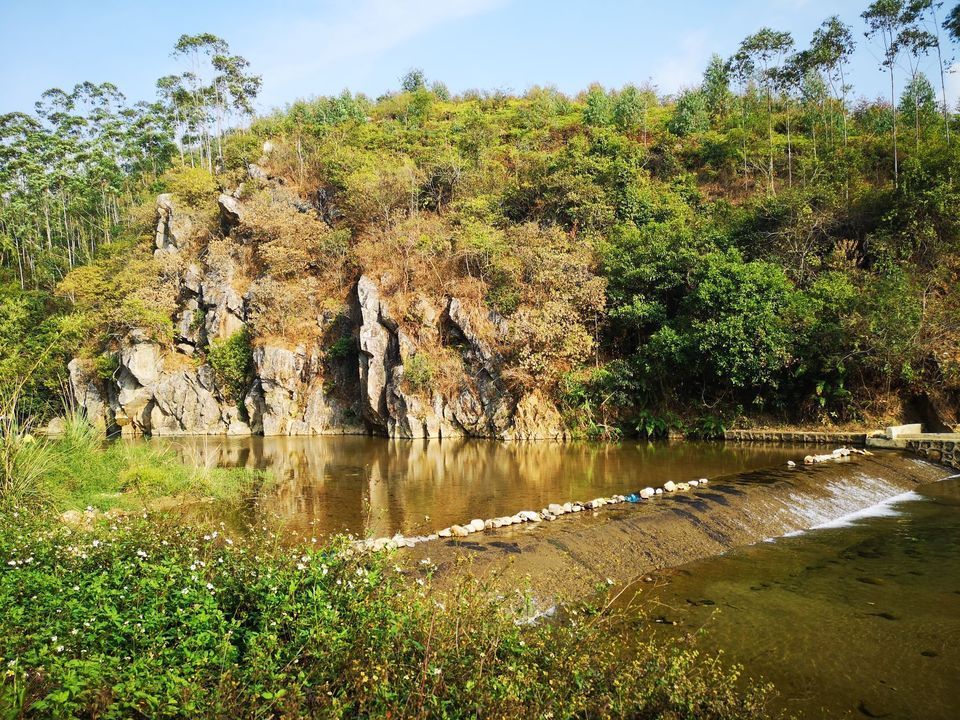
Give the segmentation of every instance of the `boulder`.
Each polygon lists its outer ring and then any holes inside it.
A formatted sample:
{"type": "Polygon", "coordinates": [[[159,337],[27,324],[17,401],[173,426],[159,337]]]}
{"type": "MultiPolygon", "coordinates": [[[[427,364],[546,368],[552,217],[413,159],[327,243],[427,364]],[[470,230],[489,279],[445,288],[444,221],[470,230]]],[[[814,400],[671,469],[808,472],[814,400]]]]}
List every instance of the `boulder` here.
{"type": "Polygon", "coordinates": [[[120,356],[120,365],[142,386],[149,386],[156,382],[160,376],[163,368],[162,352],[160,346],[151,342],[139,342],[135,341],[121,349],[120,356]]]}
{"type": "Polygon", "coordinates": [[[480,532],[485,529],[485,525],[484,520],[480,519],[473,519],[466,527],[472,532],[480,532]]]}
{"type": "Polygon", "coordinates": [[[218,203],[222,220],[227,227],[232,227],[242,222],[244,214],[244,209],[240,201],[236,198],[222,192],[218,197],[218,203]]]}
{"type": "Polygon", "coordinates": [[[663,486],[663,490],[667,492],[673,492],[678,489],[676,484],[672,481],[667,481],[663,486]]]}

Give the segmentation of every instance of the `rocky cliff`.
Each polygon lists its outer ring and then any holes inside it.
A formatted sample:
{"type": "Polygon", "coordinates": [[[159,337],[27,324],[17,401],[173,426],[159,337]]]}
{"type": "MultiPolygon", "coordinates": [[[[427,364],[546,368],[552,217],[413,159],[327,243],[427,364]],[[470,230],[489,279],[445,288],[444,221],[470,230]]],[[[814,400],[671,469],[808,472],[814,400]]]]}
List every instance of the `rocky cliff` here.
{"type": "MultiPolygon", "coordinates": [[[[108,372],[95,370],[95,363],[78,358],[69,363],[70,381],[79,406],[107,432],[134,435],[223,434],[309,435],[314,434],[369,433],[401,438],[486,437],[505,439],[558,438],[565,434],[560,414],[541,392],[513,390],[505,379],[505,360],[474,328],[469,315],[458,297],[419,297],[415,338],[392,313],[379,279],[363,273],[349,286],[344,313],[319,313],[314,340],[294,344],[255,333],[250,324],[253,290],[243,293],[237,265],[216,254],[186,249],[194,224],[169,194],[158,198],[154,255],[180,263],[175,283],[176,302],[171,343],[158,340],[137,329],[127,333],[109,355],[108,372]],[[211,343],[222,342],[242,331],[250,333],[250,361],[241,396],[220,377],[205,352],[211,343]],[[460,370],[453,383],[407,382],[406,373],[422,350],[417,338],[430,338],[459,360],[460,370]],[[331,348],[330,336],[338,339],[337,348],[331,348]]],[[[244,218],[245,206],[236,193],[219,196],[220,221],[226,236],[244,218]]],[[[489,310],[489,322],[499,334],[508,332],[508,322],[489,310]]]]}

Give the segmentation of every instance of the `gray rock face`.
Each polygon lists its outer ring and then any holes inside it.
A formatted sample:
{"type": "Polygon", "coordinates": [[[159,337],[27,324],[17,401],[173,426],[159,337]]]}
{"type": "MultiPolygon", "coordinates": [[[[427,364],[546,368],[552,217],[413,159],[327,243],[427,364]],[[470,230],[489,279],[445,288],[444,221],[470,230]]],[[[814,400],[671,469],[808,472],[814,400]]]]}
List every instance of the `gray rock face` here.
{"type": "Polygon", "coordinates": [[[155,253],[178,253],[181,245],[192,232],[192,223],[188,217],[176,209],[172,194],[165,193],[158,196],[156,208],[158,220],[155,236],[155,253]]]}
{"type": "Polygon", "coordinates": [[[361,410],[363,418],[374,427],[386,432],[388,416],[386,394],[391,333],[388,329],[389,313],[382,308],[378,288],[372,280],[365,275],[360,277],[356,290],[357,304],[359,312],[359,371],[361,391],[361,410]]]}
{"type": "MultiPolygon", "coordinates": [[[[361,276],[352,297],[351,318],[357,353],[333,361],[326,359],[319,346],[286,347],[271,343],[255,345],[251,385],[239,405],[229,400],[210,366],[185,357],[199,358],[205,343],[227,338],[245,326],[245,302],[232,285],[232,267],[218,267],[205,275],[194,265],[188,266],[181,284],[180,307],[175,316],[175,347],[167,349],[134,331],[119,352],[119,367],[111,379],[98,378],[75,359],[69,366],[74,393],[87,415],[105,429],[115,428],[124,434],[241,434],[290,435],[372,433],[401,438],[476,436],[509,439],[562,438],[565,430],[555,406],[538,394],[515,398],[501,378],[502,357],[475,329],[459,300],[449,299],[443,313],[435,311],[426,298],[419,297],[413,306],[419,336],[443,342],[460,352],[465,371],[460,383],[450,391],[420,387],[414,393],[406,379],[406,367],[421,349],[393,318],[375,280],[361,276]]],[[[503,319],[490,318],[498,334],[503,319]]]]}

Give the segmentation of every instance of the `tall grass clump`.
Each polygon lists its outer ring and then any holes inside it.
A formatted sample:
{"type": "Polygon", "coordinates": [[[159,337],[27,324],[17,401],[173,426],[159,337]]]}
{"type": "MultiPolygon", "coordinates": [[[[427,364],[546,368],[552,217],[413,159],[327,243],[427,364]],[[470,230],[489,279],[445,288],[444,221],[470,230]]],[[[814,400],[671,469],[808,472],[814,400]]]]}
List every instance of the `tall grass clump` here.
{"type": "Polygon", "coordinates": [[[20,402],[22,385],[11,388],[0,388],[0,500],[21,504],[38,500],[44,496],[44,481],[55,462],[48,443],[36,437],[33,419],[21,413],[20,402]]]}

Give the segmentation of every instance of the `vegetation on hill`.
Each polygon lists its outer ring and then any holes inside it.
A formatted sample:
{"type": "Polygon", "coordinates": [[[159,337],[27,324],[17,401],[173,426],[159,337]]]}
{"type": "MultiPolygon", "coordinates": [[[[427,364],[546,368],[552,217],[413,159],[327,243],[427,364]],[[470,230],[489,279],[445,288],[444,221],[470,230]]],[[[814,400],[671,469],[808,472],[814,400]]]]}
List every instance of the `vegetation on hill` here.
{"type": "MultiPolygon", "coordinates": [[[[38,363],[30,394],[33,409],[43,412],[70,352],[100,356],[132,327],[169,339],[173,298],[167,286],[180,269],[152,256],[153,198],[168,190],[193,214],[195,251],[231,259],[242,271],[253,337],[300,339],[316,331],[316,313],[340,313],[345,292],[362,271],[380,276],[395,313],[415,331],[418,293],[461,297],[509,363],[512,383],[552,395],[582,432],[654,434],[678,424],[708,435],[746,415],[792,422],[845,422],[898,416],[902,402],[920,395],[931,397],[948,422],[960,422],[960,261],[957,126],[941,92],[917,69],[920,57],[946,54],[935,3],[877,0],[862,14],[868,37],[882,49],[881,66],[904,89],[886,100],[855,100],[845,74],[859,32],[830,17],[802,50],[789,34],[765,28],[745,39],[731,59],[713,57],[699,86],[665,97],[652,87],[589,88],[573,98],[546,87],[517,94],[467,92],[457,96],[415,70],[403,77],[400,90],[375,99],[349,93],[299,102],[226,132],[228,115],[248,113],[259,82],[214,36],[185,37],[178,48],[210,72],[161,80],[159,103],[125,108],[112,85],[46,92],[35,117],[8,115],[0,119],[0,263],[9,278],[0,297],[0,373],[9,378],[38,363]],[[227,239],[215,217],[215,194],[243,183],[242,200],[252,209],[227,239]],[[491,310],[508,321],[509,335],[502,338],[481,322],[491,310]],[[283,183],[246,180],[252,162],[283,183]],[[278,186],[296,201],[277,202],[278,186]]],[[[417,376],[441,383],[451,361],[440,346],[424,354],[417,376]]],[[[952,39],[957,28],[956,10],[943,25],[952,39]]],[[[333,351],[340,336],[320,339],[333,351]]]]}

